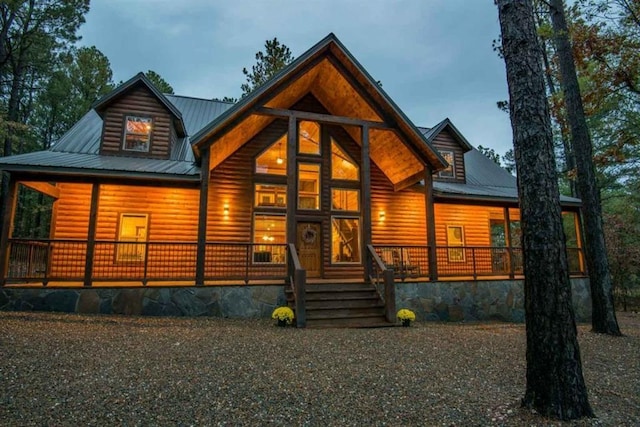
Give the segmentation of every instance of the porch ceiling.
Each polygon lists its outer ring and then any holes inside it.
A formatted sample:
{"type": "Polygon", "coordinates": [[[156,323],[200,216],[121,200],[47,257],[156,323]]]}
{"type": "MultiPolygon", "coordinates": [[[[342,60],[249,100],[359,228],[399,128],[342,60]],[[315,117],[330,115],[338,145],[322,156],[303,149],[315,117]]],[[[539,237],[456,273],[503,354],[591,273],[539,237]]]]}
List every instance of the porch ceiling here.
{"type": "MultiPolygon", "coordinates": [[[[281,109],[288,109],[306,95],[310,93],[317,98],[332,115],[383,123],[382,113],[371,105],[354,85],[337,67],[331,59],[325,58],[293,78],[291,82],[284,90],[280,91],[264,103],[265,107],[281,109]]],[[[389,129],[380,129],[370,128],[370,158],[385,174],[393,184],[406,183],[407,179],[415,176],[425,169],[423,162],[406,143],[401,139],[396,131],[389,129]]],[[[251,114],[239,122],[212,145],[210,161],[210,168],[213,169],[272,122],[276,117],[265,115],[251,114]]],[[[360,128],[354,126],[342,126],[357,143],[361,144],[360,128]]]]}

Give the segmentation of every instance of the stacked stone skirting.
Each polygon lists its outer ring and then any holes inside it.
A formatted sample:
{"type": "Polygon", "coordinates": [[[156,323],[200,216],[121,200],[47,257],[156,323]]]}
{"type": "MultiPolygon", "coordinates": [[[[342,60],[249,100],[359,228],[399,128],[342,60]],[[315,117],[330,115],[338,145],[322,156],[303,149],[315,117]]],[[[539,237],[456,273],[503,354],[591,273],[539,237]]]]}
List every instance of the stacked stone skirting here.
{"type": "MultiPolygon", "coordinates": [[[[269,318],[274,308],[286,304],[283,286],[253,286],[224,286],[193,288],[177,287],[147,288],[71,289],[24,289],[8,288],[0,289],[0,310],[23,311],[48,311],[93,314],[116,314],[162,316],[208,316],[238,318],[269,318]]],[[[516,322],[524,322],[524,302],[523,281],[508,281],[444,282],[422,283],[396,283],[396,308],[408,308],[416,312],[417,320],[444,321],[475,321],[496,320],[516,322]]],[[[580,322],[589,321],[591,314],[591,305],[588,279],[572,279],[573,297],[576,320],[580,322]]]]}

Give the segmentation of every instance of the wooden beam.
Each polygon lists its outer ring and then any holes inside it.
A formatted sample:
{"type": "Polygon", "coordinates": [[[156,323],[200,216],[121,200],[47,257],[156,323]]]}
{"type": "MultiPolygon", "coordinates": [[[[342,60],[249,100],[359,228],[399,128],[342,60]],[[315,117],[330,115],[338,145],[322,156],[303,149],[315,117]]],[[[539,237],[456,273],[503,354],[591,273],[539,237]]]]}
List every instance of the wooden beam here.
{"type": "Polygon", "coordinates": [[[4,215],[2,219],[2,227],[0,237],[0,286],[4,286],[6,282],[9,264],[9,240],[12,234],[16,207],[17,195],[17,183],[12,175],[4,175],[4,179],[8,179],[8,192],[4,201],[4,215]]]}
{"type": "Polygon", "coordinates": [[[433,189],[433,180],[431,167],[427,165],[423,171],[425,186],[425,212],[426,220],[427,242],[429,253],[429,275],[431,281],[436,281],[438,277],[437,255],[436,244],[436,238],[435,215],[433,189]]]}
{"type": "Polygon", "coordinates": [[[201,180],[199,200],[198,228],[197,245],[196,271],[195,278],[196,286],[203,286],[205,278],[206,241],[207,235],[208,194],[209,196],[210,174],[209,166],[210,158],[210,150],[207,146],[202,152],[201,175],[201,180]]]}
{"type": "Polygon", "coordinates": [[[100,193],[100,184],[96,182],[92,184],[91,199],[90,212],[88,230],[87,250],[86,253],[85,263],[84,286],[86,287],[90,287],[92,282],[93,264],[94,259],[96,235],[99,199],[100,193]]]}
{"type": "Polygon", "coordinates": [[[508,249],[509,263],[509,276],[512,280],[515,277],[513,257],[511,230],[511,223],[510,218],[509,207],[504,206],[503,211],[504,209],[505,227],[505,237],[508,249]]]}
{"type": "Polygon", "coordinates": [[[393,188],[395,192],[400,191],[407,188],[423,179],[424,172],[422,171],[421,171],[417,173],[410,176],[409,177],[402,180],[396,184],[393,184],[393,188]]]}
{"type": "Polygon", "coordinates": [[[45,182],[29,181],[23,181],[19,182],[24,186],[56,199],[60,198],[60,190],[55,186],[45,182]]]}
{"type": "Polygon", "coordinates": [[[297,141],[297,119],[293,116],[289,116],[287,140],[287,206],[286,210],[287,220],[286,231],[287,244],[296,244],[296,216],[297,194],[296,163],[297,141]]]}
{"type": "Polygon", "coordinates": [[[372,226],[371,215],[371,178],[370,167],[369,138],[369,127],[366,125],[361,128],[361,181],[362,188],[361,195],[362,240],[362,248],[366,249],[360,251],[363,255],[365,281],[369,281],[372,274],[372,261],[370,252],[367,249],[371,243],[372,226]]]}
{"type": "Polygon", "coordinates": [[[371,128],[374,128],[390,130],[394,128],[383,122],[371,121],[349,117],[339,116],[335,116],[327,114],[316,113],[294,110],[290,110],[266,107],[260,107],[255,110],[254,113],[260,115],[283,117],[285,118],[294,117],[299,120],[305,120],[314,121],[327,124],[355,126],[367,126],[371,128]]]}

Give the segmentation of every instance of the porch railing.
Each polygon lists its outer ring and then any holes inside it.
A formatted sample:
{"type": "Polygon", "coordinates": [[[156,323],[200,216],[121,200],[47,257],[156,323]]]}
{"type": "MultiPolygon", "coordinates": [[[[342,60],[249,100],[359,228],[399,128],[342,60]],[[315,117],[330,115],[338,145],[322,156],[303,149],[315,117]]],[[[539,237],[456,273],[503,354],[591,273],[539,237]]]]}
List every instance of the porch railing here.
{"type": "Polygon", "coordinates": [[[306,325],[306,271],[302,266],[298,257],[295,245],[291,243],[287,245],[287,249],[290,262],[288,264],[288,280],[292,293],[294,299],[295,309],[296,326],[303,329],[306,325]]]}
{"type": "Polygon", "coordinates": [[[388,322],[395,323],[395,316],[396,312],[395,299],[394,272],[393,269],[389,268],[384,264],[376,250],[371,244],[366,247],[372,257],[370,257],[372,266],[371,271],[373,275],[369,278],[371,282],[375,287],[380,297],[383,301],[385,305],[385,316],[388,322]]]}
{"type": "MultiPolygon", "coordinates": [[[[197,242],[128,242],[99,240],[95,242],[91,281],[139,281],[145,284],[149,281],[194,281],[197,255],[197,242]]],[[[46,284],[52,281],[84,281],[88,242],[83,240],[9,239],[9,263],[6,280],[10,283],[36,281],[46,284]]],[[[287,276],[286,265],[286,244],[223,243],[209,242],[206,244],[205,269],[205,280],[241,280],[247,283],[251,280],[279,279],[284,280],[287,276]]]]}
{"type": "MultiPolygon", "coordinates": [[[[523,257],[522,248],[467,246],[436,246],[436,259],[439,277],[470,277],[474,278],[492,276],[514,276],[523,274],[523,257]]],[[[427,278],[429,274],[429,246],[388,246],[374,245],[375,251],[387,268],[393,269],[395,277],[401,280],[416,278],[427,278]]],[[[586,274],[582,248],[567,248],[570,275],[582,275],[586,274]]]]}

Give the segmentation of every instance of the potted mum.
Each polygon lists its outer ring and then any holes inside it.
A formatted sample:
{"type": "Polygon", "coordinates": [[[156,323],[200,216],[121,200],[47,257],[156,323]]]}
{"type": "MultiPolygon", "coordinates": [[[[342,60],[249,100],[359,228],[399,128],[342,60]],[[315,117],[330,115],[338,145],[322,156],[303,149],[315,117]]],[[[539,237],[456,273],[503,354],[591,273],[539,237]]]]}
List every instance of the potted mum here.
{"type": "Polygon", "coordinates": [[[291,324],[294,318],[294,313],[292,309],[288,307],[284,306],[283,307],[279,307],[274,310],[272,314],[272,318],[277,320],[277,325],[283,327],[291,324]]]}
{"type": "Polygon", "coordinates": [[[414,312],[408,309],[402,309],[397,312],[397,317],[401,322],[403,327],[408,327],[410,326],[412,321],[416,321],[415,320],[416,317],[414,312]]]}

